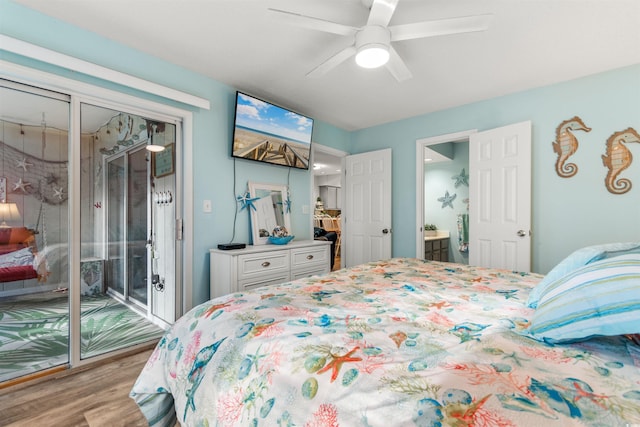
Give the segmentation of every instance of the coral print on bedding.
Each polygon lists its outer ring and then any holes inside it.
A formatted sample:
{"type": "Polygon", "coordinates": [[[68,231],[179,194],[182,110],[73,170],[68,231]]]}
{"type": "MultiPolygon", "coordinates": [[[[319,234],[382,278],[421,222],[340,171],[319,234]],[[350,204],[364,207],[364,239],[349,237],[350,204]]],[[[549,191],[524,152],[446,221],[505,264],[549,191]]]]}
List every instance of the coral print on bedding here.
{"type": "Polygon", "coordinates": [[[534,310],[526,306],[529,291],[541,280],[540,275],[413,259],[393,259],[342,270],[327,275],[225,296],[200,305],[181,318],[162,338],[130,393],[152,425],[173,426],[176,418],[184,426],[385,426],[622,426],[640,424],[640,370],[629,348],[636,345],[628,337],[597,337],[576,344],[554,345],[532,339],[525,334],[534,310]]]}

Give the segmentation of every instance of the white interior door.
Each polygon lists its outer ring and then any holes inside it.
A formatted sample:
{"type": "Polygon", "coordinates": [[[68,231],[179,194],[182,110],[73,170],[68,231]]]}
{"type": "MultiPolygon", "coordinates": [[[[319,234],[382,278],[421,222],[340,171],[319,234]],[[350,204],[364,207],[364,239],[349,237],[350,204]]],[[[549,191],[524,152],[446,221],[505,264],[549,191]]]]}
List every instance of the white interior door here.
{"type": "Polygon", "coordinates": [[[470,135],[470,231],[469,260],[470,264],[488,267],[510,269],[518,271],[530,271],[531,181],[531,122],[527,121],[470,135]]]}
{"type": "Polygon", "coordinates": [[[345,253],[344,266],[348,267],[367,262],[374,261],[391,257],[391,175],[391,149],[385,149],[345,157],[345,203],[343,213],[343,234],[345,253]]]}

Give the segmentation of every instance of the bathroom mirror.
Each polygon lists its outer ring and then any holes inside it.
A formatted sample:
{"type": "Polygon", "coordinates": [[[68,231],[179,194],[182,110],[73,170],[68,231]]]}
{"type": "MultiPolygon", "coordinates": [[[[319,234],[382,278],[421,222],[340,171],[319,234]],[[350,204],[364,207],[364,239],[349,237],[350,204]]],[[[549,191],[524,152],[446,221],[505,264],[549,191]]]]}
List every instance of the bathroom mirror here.
{"type": "Polygon", "coordinates": [[[251,202],[254,208],[250,207],[252,236],[254,245],[262,245],[268,243],[268,239],[276,226],[283,226],[288,230],[289,234],[293,234],[291,229],[290,220],[290,214],[286,208],[287,194],[288,190],[286,185],[278,185],[250,182],[248,184],[251,199],[256,199],[251,202]]]}

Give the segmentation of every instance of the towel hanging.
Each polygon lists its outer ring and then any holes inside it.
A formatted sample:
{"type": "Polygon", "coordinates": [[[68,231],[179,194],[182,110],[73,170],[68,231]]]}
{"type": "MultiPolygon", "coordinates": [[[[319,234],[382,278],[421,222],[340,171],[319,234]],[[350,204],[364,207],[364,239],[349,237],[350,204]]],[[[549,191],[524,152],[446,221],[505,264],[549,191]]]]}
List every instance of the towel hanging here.
{"type": "Polygon", "coordinates": [[[458,240],[458,250],[464,253],[468,252],[469,230],[469,214],[458,214],[457,218],[458,240]]]}

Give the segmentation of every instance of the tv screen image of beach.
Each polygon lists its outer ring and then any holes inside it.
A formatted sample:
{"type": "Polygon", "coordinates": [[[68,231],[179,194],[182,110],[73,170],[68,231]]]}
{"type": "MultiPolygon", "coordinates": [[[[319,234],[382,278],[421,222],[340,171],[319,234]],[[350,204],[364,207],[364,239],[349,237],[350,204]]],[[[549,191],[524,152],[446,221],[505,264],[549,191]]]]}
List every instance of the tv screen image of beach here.
{"type": "Polygon", "coordinates": [[[235,122],[232,150],[232,156],[247,159],[308,170],[309,164],[313,120],[302,115],[237,91],[236,101],[235,122]]]}

